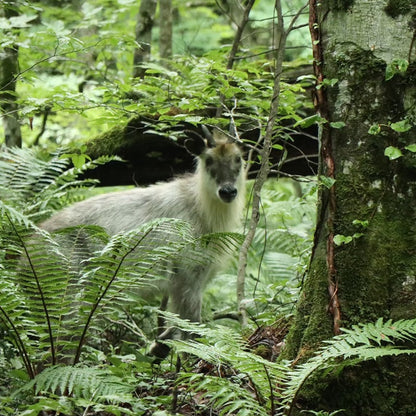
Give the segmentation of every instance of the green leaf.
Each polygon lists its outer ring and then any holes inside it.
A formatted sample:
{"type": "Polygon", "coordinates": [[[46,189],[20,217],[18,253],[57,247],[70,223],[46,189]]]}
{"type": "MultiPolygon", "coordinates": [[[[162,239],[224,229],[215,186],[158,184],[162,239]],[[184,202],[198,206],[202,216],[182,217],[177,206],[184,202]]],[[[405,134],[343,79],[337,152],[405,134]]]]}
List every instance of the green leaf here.
{"type": "Polygon", "coordinates": [[[368,132],[368,133],[372,135],[376,135],[380,133],[381,131],[381,125],[377,124],[372,125],[369,129],[368,132]]]}
{"type": "Polygon", "coordinates": [[[338,246],[343,245],[341,244],[346,244],[350,243],[353,239],[353,236],[346,236],[338,234],[334,236],[334,243],[338,246]]]}
{"type": "Polygon", "coordinates": [[[411,152],[416,153],[416,144],[411,144],[407,146],[406,145],[405,149],[410,151],[411,152]]]}
{"type": "Polygon", "coordinates": [[[345,236],[340,234],[335,235],[334,238],[334,243],[338,246],[342,245],[343,244],[348,244],[354,240],[359,238],[363,236],[363,233],[354,233],[354,234],[349,236],[345,236]]]}
{"type": "Polygon", "coordinates": [[[74,154],[72,157],[72,161],[75,167],[77,168],[81,168],[85,163],[87,159],[90,160],[91,160],[88,155],[83,154],[79,154],[81,155],[74,154]]]}
{"type": "Polygon", "coordinates": [[[355,221],[354,219],[352,223],[355,225],[359,225],[363,227],[363,228],[367,228],[369,224],[369,221],[367,220],[360,220],[356,219],[355,221]]]}
{"type": "Polygon", "coordinates": [[[0,21],[0,28],[2,29],[21,28],[30,27],[29,22],[30,22],[36,19],[38,17],[35,15],[29,15],[23,14],[21,15],[15,16],[8,18],[10,19],[5,18],[1,18],[0,21]]]}
{"type": "Polygon", "coordinates": [[[70,158],[75,168],[80,169],[83,167],[87,160],[91,162],[91,158],[87,155],[83,153],[86,149],[86,145],[82,145],[80,148],[80,154],[76,153],[64,154],[60,156],[60,159],[63,159],[70,158]]]}
{"type": "Polygon", "coordinates": [[[337,78],[334,78],[330,79],[324,79],[322,83],[322,84],[330,86],[333,86],[337,84],[338,83],[338,79],[337,78]]]}
{"type": "Polygon", "coordinates": [[[405,59],[393,59],[393,61],[387,65],[385,75],[385,80],[387,81],[391,79],[397,74],[401,73],[406,72],[409,65],[409,62],[405,59]]]}
{"type": "Polygon", "coordinates": [[[396,147],[392,146],[388,146],[385,150],[384,155],[388,157],[390,160],[394,160],[403,156],[401,150],[396,147]]]}
{"type": "Polygon", "coordinates": [[[43,22],[44,25],[49,29],[54,32],[57,37],[63,37],[68,36],[71,32],[67,27],[66,29],[65,23],[64,21],[56,19],[57,20],[43,22]]]}
{"type": "Polygon", "coordinates": [[[340,129],[346,126],[346,124],[344,122],[340,121],[336,122],[331,122],[330,125],[331,127],[336,129],[340,129]]]}
{"type": "Polygon", "coordinates": [[[316,123],[322,123],[326,122],[325,118],[322,117],[317,114],[315,114],[311,116],[298,121],[298,122],[295,123],[294,127],[300,126],[304,128],[306,128],[316,123]]]}
{"type": "Polygon", "coordinates": [[[336,181],[334,178],[324,176],[320,176],[319,179],[321,184],[325,186],[328,190],[329,189],[333,186],[336,181]]]}
{"type": "Polygon", "coordinates": [[[338,83],[338,79],[336,78],[332,78],[334,79],[324,79],[320,85],[316,85],[318,86],[315,88],[319,89],[323,87],[332,87],[338,83]]]}
{"type": "Polygon", "coordinates": [[[405,132],[409,131],[412,127],[412,126],[408,120],[406,119],[400,121],[399,122],[393,123],[390,126],[394,131],[399,132],[405,132]]]}

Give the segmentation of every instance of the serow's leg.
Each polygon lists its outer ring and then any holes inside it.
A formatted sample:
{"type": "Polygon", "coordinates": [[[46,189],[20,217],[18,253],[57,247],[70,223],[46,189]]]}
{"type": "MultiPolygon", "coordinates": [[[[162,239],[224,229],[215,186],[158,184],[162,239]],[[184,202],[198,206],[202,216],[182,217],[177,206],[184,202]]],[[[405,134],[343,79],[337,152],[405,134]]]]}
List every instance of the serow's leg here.
{"type": "MultiPolygon", "coordinates": [[[[174,313],[178,314],[180,318],[189,320],[195,322],[200,322],[201,313],[202,291],[198,288],[188,288],[184,290],[176,285],[172,289],[169,299],[170,301],[170,310],[174,313]]],[[[160,359],[164,359],[169,355],[170,347],[163,343],[163,340],[172,339],[184,339],[190,335],[175,327],[169,327],[159,335],[157,340],[154,341],[150,348],[150,354],[160,359]]]]}

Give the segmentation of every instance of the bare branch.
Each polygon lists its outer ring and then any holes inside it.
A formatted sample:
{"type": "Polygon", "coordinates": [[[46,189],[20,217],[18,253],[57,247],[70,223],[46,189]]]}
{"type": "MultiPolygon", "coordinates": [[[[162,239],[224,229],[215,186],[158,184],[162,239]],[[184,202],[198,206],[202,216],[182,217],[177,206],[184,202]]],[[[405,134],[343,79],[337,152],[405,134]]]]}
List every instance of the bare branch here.
{"type": "Polygon", "coordinates": [[[274,71],[274,85],[273,92],[263,145],[261,153],[261,165],[253,187],[252,211],[247,233],[240,251],[237,281],[237,298],[240,320],[241,325],[246,326],[248,319],[245,302],[245,280],[248,251],[253,240],[260,216],[261,190],[267,178],[270,171],[269,159],[272,145],[273,130],[277,116],[280,99],[280,85],[282,71],[284,54],[287,36],[288,32],[284,30],[284,22],[280,0],[276,0],[275,5],[277,16],[277,52],[274,71]]]}
{"type": "Polygon", "coordinates": [[[237,30],[228,59],[227,64],[227,69],[232,69],[236,55],[238,51],[242,36],[244,30],[248,22],[250,12],[254,4],[255,0],[249,0],[244,10],[242,18],[237,27],[237,30]]]}

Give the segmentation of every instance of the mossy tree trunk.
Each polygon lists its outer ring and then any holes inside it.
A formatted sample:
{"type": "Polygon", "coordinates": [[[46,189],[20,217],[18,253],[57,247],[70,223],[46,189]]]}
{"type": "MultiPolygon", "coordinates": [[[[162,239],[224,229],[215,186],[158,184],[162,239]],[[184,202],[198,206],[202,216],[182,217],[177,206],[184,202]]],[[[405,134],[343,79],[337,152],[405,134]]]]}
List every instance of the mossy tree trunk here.
{"type": "MultiPolygon", "coordinates": [[[[343,328],[362,322],[376,321],[380,316],[386,319],[416,318],[416,155],[412,146],[416,143],[416,101],[415,26],[416,6],[414,1],[400,2],[379,0],[329,1],[319,2],[311,0],[310,6],[316,75],[321,88],[317,90],[316,101],[317,109],[329,122],[322,125],[320,170],[322,175],[330,178],[320,192],[317,228],[309,272],[304,284],[293,327],[287,339],[286,358],[302,359],[343,328]],[[386,149],[398,158],[391,159],[385,155],[386,149]],[[411,63],[406,71],[406,61],[411,63]]],[[[305,388],[300,407],[318,410],[346,409],[343,414],[350,416],[416,415],[416,360],[412,357],[370,362],[345,372],[335,380],[329,379],[305,388]]]]}
{"type": "MultiPolygon", "coordinates": [[[[16,76],[19,72],[18,63],[18,44],[14,45],[8,45],[1,50],[0,63],[0,106],[2,115],[5,140],[6,146],[16,146],[21,147],[22,141],[21,131],[18,114],[18,108],[16,92],[16,76]]],[[[18,16],[18,11],[15,5],[6,2],[0,11],[0,16],[3,16],[7,19],[18,16]]]]}
{"type": "Polygon", "coordinates": [[[133,77],[144,77],[145,73],[145,69],[141,65],[149,61],[151,49],[151,42],[153,26],[157,3],[157,0],[141,0],[139,9],[135,31],[136,42],[138,46],[134,51],[133,64],[133,77]]]}
{"type": "Polygon", "coordinates": [[[162,59],[172,59],[173,29],[173,13],[172,0],[159,0],[159,27],[160,31],[159,42],[159,54],[162,59]]]}

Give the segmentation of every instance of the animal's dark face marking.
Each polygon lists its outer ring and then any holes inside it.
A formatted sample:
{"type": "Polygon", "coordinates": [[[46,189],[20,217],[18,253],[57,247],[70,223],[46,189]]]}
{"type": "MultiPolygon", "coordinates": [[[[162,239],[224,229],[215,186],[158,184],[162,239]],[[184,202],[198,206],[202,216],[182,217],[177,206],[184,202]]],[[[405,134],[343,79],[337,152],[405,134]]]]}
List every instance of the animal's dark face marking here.
{"type": "Polygon", "coordinates": [[[222,143],[214,148],[205,150],[206,151],[201,157],[205,169],[209,178],[215,183],[217,196],[224,202],[228,203],[233,201],[236,197],[238,192],[238,182],[242,174],[243,163],[242,159],[241,152],[237,145],[233,143],[222,143]]]}
{"type": "Polygon", "coordinates": [[[213,157],[209,155],[205,158],[205,163],[207,170],[213,165],[214,161],[213,157]]]}

